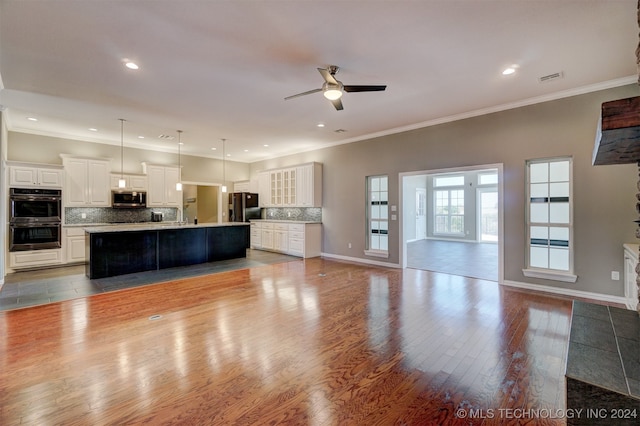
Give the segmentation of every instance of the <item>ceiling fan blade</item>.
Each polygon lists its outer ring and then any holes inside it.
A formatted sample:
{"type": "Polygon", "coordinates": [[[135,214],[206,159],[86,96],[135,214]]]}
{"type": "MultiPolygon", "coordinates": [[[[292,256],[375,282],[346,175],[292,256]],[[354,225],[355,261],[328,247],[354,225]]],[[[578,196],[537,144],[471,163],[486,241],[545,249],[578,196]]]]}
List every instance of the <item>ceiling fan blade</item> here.
{"type": "Polygon", "coordinates": [[[333,85],[338,85],[338,82],[328,69],[317,68],[320,73],[323,77],[326,82],[333,85]]]}
{"type": "Polygon", "coordinates": [[[386,85],[344,85],[343,87],[346,92],[364,92],[379,91],[383,91],[386,89],[386,85]]]}
{"type": "Polygon", "coordinates": [[[309,91],[293,95],[286,97],[283,99],[287,100],[298,97],[310,94],[316,93],[322,91],[321,87],[317,89],[314,89],[309,91]]]}
{"type": "Polygon", "coordinates": [[[335,106],[336,110],[343,110],[343,106],[340,98],[338,99],[329,101],[335,106]]]}

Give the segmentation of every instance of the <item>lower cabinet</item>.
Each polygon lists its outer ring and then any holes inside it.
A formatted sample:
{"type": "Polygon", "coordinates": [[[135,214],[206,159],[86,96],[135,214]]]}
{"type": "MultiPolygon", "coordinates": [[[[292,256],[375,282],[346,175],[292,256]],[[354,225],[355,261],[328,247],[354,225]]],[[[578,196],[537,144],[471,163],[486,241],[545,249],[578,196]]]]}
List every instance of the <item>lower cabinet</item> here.
{"type": "Polygon", "coordinates": [[[66,263],[86,262],[85,251],[85,232],[83,227],[71,227],[69,228],[64,228],[64,241],[63,245],[66,253],[66,263]]]}
{"type": "Polygon", "coordinates": [[[322,225],[319,223],[289,223],[265,221],[251,221],[250,244],[251,248],[265,250],[274,251],[305,258],[321,256],[321,229],[322,225]]]}
{"type": "Polygon", "coordinates": [[[62,254],[62,249],[47,249],[43,250],[9,252],[9,267],[15,269],[36,267],[61,264],[63,263],[62,254]]]}

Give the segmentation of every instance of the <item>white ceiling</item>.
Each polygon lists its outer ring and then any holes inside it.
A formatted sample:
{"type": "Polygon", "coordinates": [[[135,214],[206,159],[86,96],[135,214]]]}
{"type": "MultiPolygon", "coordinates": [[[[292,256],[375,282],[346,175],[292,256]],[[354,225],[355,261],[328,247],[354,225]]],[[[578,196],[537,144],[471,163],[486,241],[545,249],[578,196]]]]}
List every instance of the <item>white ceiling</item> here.
{"type": "Polygon", "coordinates": [[[0,105],[5,108],[9,130],[120,145],[120,118],[125,118],[125,146],[177,152],[177,140],[158,139],[161,134],[175,136],[177,128],[182,130],[183,154],[220,158],[223,137],[230,160],[250,162],[431,124],[633,82],[637,79],[635,52],[639,40],[635,0],[466,0],[324,1],[89,0],[0,0],[0,105]],[[336,77],[345,84],[387,84],[385,92],[344,93],[344,111],[338,111],[319,93],[284,101],[284,97],[320,87],[323,81],[316,68],[335,64],[341,68],[336,77]],[[538,78],[560,71],[564,78],[540,84],[538,78]],[[135,72],[122,66],[125,58],[135,61],[141,68],[135,72]],[[504,77],[500,72],[509,65],[517,65],[517,73],[504,77]]]}

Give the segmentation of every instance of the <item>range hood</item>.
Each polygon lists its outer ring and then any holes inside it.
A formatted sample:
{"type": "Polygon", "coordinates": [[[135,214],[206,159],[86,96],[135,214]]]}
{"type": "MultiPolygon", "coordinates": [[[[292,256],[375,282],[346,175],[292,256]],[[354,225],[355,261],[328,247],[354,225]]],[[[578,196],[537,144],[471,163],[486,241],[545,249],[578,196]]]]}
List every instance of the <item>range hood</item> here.
{"type": "Polygon", "coordinates": [[[636,163],[640,161],[640,96],[603,103],[597,129],[592,161],[592,165],[603,165],[636,163]]]}

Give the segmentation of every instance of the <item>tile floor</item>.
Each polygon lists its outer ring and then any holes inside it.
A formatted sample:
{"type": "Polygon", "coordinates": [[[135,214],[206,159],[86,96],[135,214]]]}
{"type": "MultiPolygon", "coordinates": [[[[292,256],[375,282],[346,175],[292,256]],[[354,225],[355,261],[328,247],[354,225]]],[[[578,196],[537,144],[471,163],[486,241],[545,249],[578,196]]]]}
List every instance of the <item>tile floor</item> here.
{"type": "Polygon", "coordinates": [[[237,269],[253,267],[275,263],[291,261],[302,261],[301,258],[264,251],[247,249],[247,258],[236,259],[154,271],[150,271],[106,278],[90,280],[85,274],[85,265],[77,265],[33,271],[27,271],[8,274],[5,278],[5,283],[0,291],[0,311],[27,307],[88,296],[99,293],[145,285],[169,280],[196,276],[237,269]]]}
{"type": "Polygon", "coordinates": [[[484,243],[430,240],[419,240],[407,244],[407,266],[414,269],[419,269],[493,281],[498,281],[498,245],[494,243],[484,243]]]}

